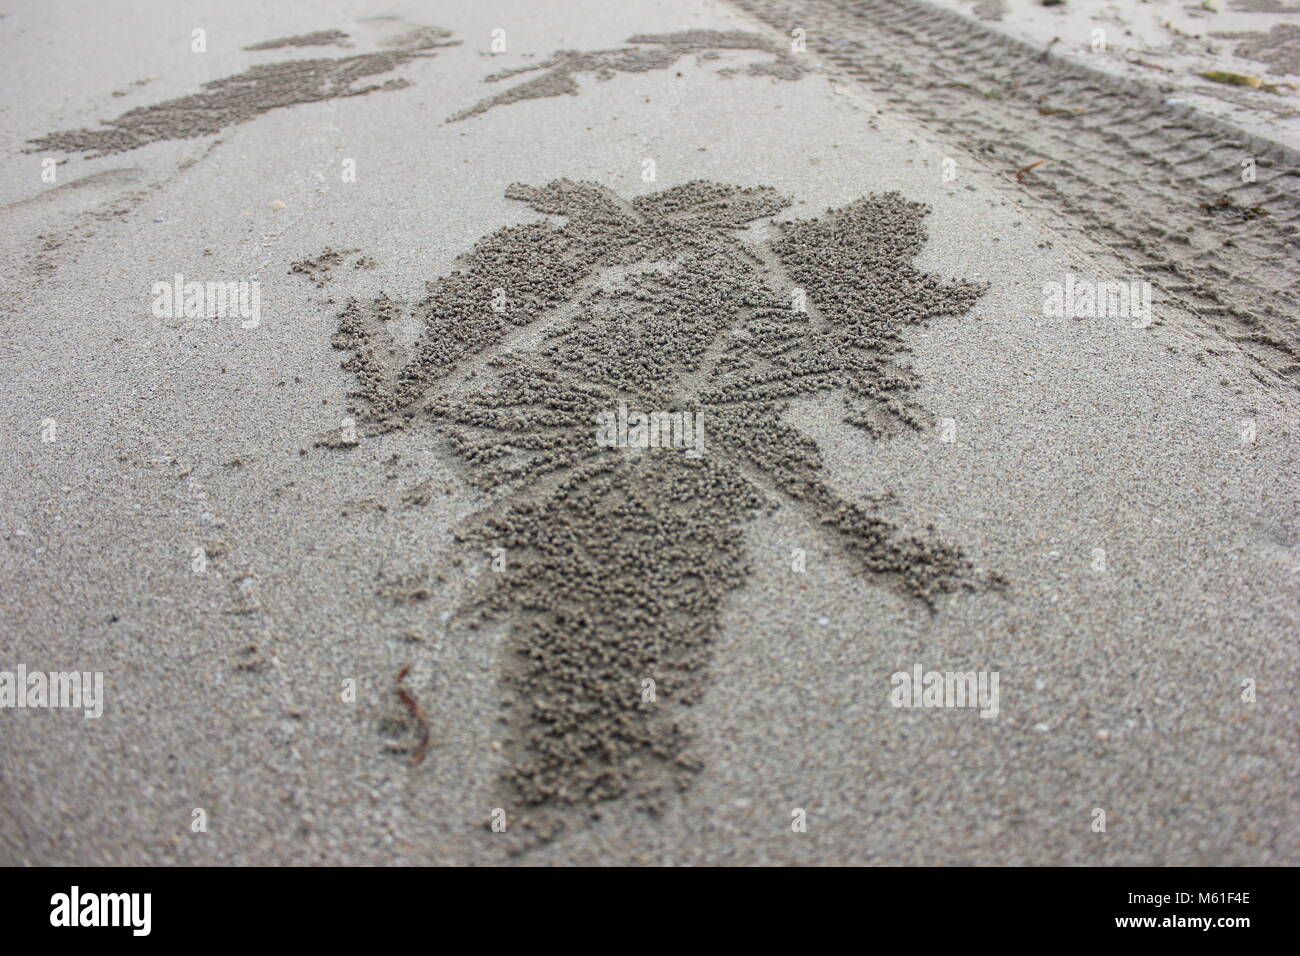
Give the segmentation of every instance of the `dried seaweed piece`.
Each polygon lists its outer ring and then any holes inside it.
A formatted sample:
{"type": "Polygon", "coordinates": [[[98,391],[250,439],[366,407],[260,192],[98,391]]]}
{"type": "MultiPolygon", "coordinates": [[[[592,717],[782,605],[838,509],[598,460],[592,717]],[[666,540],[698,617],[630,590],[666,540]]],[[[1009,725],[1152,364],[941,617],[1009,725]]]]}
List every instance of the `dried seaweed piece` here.
{"type": "Polygon", "coordinates": [[[420,735],[415,749],[412,753],[410,760],[412,766],[422,763],[430,745],[430,732],[429,723],[422,707],[411,692],[405,688],[404,682],[409,673],[411,665],[406,663],[400,670],[396,679],[396,691],[397,695],[418,725],[420,735]]]}
{"type": "Polygon", "coordinates": [[[1023,176],[1035,168],[1046,163],[1046,159],[1040,159],[1021,168],[1015,173],[1016,179],[1018,183],[1023,182],[1023,176]]]}

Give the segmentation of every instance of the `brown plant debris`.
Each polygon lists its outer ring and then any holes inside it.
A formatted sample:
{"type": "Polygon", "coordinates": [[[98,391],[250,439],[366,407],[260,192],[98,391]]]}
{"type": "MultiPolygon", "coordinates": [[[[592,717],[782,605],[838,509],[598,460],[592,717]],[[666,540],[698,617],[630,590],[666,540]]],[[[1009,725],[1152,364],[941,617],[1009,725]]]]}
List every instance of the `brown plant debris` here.
{"type": "Polygon", "coordinates": [[[404,684],[411,668],[411,664],[406,664],[400,670],[397,676],[395,686],[397,695],[419,727],[419,739],[409,761],[412,766],[422,763],[430,745],[431,734],[428,720],[419,702],[404,684]]]}
{"type": "Polygon", "coordinates": [[[1023,177],[1029,172],[1037,167],[1046,163],[1046,159],[1040,159],[1025,166],[1019,169],[1015,174],[1016,179],[1018,183],[1023,182],[1023,177]]]}

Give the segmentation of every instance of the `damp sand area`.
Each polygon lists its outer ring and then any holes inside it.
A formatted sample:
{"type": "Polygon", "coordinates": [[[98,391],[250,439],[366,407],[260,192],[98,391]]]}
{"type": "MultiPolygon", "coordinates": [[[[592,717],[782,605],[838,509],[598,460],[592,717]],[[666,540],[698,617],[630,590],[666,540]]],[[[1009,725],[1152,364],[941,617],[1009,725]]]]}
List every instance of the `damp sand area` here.
{"type": "Polygon", "coordinates": [[[0,375],[0,862],[45,864],[1296,864],[1295,634],[1300,623],[1300,349],[1294,288],[1295,154],[1224,119],[1123,84],[926,4],[817,0],[531,5],[509,2],[354,7],[324,0],[273,12],[239,0],[208,16],[201,51],[148,2],[125,18],[86,3],[76,33],[32,9],[0,19],[6,51],[0,375]],[[16,695],[21,672],[99,679],[94,709],[16,695]],[[73,77],[55,91],[31,81],[36,64],[73,77]]]}

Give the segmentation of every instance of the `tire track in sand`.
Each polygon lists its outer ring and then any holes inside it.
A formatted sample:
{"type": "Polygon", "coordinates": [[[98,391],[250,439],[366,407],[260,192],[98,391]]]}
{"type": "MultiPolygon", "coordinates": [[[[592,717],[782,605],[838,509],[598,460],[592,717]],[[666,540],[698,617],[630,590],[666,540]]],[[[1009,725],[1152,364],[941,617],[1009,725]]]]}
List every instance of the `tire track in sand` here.
{"type": "Polygon", "coordinates": [[[1022,187],[1074,227],[1109,248],[1127,267],[1162,290],[1165,298],[1199,317],[1205,328],[1192,330],[1213,340],[1206,351],[1249,356],[1255,376],[1267,384],[1300,387],[1300,269],[1300,155],[1280,145],[1266,142],[1184,107],[1167,105],[1159,90],[1105,76],[916,0],[731,0],[737,6],[784,33],[798,26],[806,30],[808,47],[899,112],[917,120],[981,162],[1015,171],[1038,157],[1051,160],[1039,173],[1025,178],[1022,187]],[[1242,160],[1253,159],[1256,181],[1243,183],[1242,160]]]}

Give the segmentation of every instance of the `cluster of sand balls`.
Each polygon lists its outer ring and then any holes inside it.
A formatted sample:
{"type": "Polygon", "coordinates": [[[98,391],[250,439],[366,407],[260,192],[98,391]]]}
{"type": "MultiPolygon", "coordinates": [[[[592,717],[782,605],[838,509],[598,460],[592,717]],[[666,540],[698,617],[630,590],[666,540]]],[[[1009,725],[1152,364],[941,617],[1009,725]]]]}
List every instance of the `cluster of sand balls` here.
{"type": "Polygon", "coordinates": [[[696,182],[625,202],[597,185],[560,180],[539,188],[515,185],[506,194],[563,219],[505,228],[484,238],[409,311],[425,330],[408,362],[393,370],[375,349],[376,305],[348,304],[337,344],[350,350],[371,424],[435,423],[478,485],[505,489],[504,504],[463,539],[507,550],[512,558],[480,598],[482,608],[510,615],[512,628],[504,679],[509,689],[509,767],[502,782],[527,831],[544,835],[563,823],[565,810],[636,793],[648,800],[685,781],[694,767],[682,705],[698,698],[724,596],[746,578],[740,531],[755,508],[783,497],[805,511],[872,575],[921,600],[977,582],[970,562],[954,547],[905,535],[867,504],[843,500],[827,485],[818,445],[782,419],[788,398],[834,392],[845,402],[844,418],[874,436],[924,419],[907,398],[916,376],[900,359],[905,328],[938,315],[961,315],[983,289],[919,272],[911,262],[924,243],[924,207],[892,193],[863,199],[818,218],[783,224],[771,243],[748,243],[738,230],[789,205],[772,190],[696,182]],[[705,415],[709,451],[699,460],[669,448],[640,454],[596,446],[594,416],[622,402],[641,409],[688,409],[705,415]],[[536,349],[501,354],[513,332],[558,315],[536,349]],[[495,353],[472,379],[447,379],[466,360],[495,353]],[[647,678],[659,688],[654,704],[640,698],[647,678]],[[794,307],[791,288],[805,290],[807,308],[794,307]],[[623,269],[614,283],[599,281],[611,266],[623,269]]]}
{"type": "Polygon", "coordinates": [[[635,73],[667,69],[688,56],[717,57],[720,50],[760,52],[767,55],[765,59],[748,65],[745,72],[757,76],[768,76],[784,80],[798,80],[809,70],[799,59],[762,36],[742,31],[691,30],[664,34],[641,34],[631,37],[627,42],[635,45],[606,50],[586,51],[562,50],[540,63],[501,71],[485,78],[485,82],[496,82],[535,72],[539,74],[452,115],[447,122],[454,122],[484,113],[493,108],[531,99],[578,94],[578,75],[589,74],[600,80],[607,80],[619,73],[635,73]]]}
{"type": "Polygon", "coordinates": [[[450,45],[445,39],[450,33],[435,28],[423,28],[399,48],[341,57],[292,60],[254,66],[245,72],[205,83],[200,92],[127,111],[99,128],[59,131],[31,140],[29,152],[50,151],[104,155],[131,150],[157,141],[187,139],[213,134],[278,108],[400,88],[408,84],[403,80],[391,80],[384,83],[356,86],[358,80],[392,71],[417,57],[429,56],[434,48],[450,45]]]}

